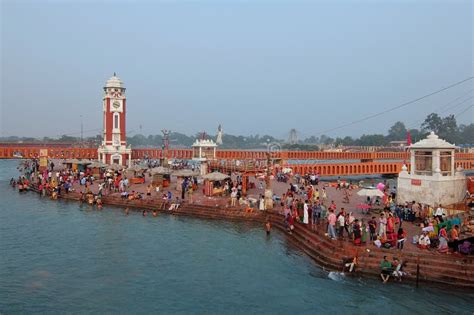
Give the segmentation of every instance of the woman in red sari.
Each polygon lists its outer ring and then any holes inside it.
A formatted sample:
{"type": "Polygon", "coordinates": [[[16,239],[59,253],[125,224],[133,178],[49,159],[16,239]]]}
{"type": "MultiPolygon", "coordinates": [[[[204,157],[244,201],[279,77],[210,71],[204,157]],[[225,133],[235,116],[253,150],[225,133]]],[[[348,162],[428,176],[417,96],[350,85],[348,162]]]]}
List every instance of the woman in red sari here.
{"type": "Polygon", "coordinates": [[[394,228],[395,222],[392,213],[389,213],[389,215],[387,219],[387,233],[390,234],[394,233],[394,228]]]}

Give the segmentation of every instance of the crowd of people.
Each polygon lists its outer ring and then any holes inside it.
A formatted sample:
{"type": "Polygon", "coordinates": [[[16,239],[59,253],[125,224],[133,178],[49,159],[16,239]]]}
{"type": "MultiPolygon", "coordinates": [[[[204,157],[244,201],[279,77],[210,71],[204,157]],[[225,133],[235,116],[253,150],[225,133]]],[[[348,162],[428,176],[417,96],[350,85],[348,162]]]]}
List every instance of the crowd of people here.
{"type": "MultiPolygon", "coordinates": [[[[63,193],[67,194],[73,191],[77,191],[80,195],[79,199],[81,203],[87,203],[91,205],[96,205],[98,209],[102,209],[103,205],[102,200],[104,196],[111,195],[117,192],[121,199],[130,200],[137,200],[144,199],[144,193],[137,190],[132,190],[130,182],[126,175],[126,171],[107,169],[102,168],[99,172],[94,174],[92,169],[86,166],[79,168],[75,168],[64,166],[57,166],[51,161],[47,167],[40,171],[39,164],[37,159],[23,160],[18,168],[21,174],[16,181],[13,177],[10,181],[10,186],[15,187],[18,185],[19,190],[21,191],[31,188],[38,190],[44,196],[49,196],[53,199],[57,199],[63,193]],[[92,185],[96,185],[95,194],[92,189],[92,185]]],[[[177,195],[173,201],[172,191],[162,192],[161,205],[161,209],[175,210],[179,208],[181,201],[177,195]]],[[[197,182],[190,178],[186,178],[182,184],[183,195],[181,200],[184,200],[184,191],[188,199],[192,200],[192,191],[193,187],[196,189],[197,182]]],[[[146,197],[151,199],[152,191],[159,195],[159,186],[153,187],[150,183],[146,188],[146,197]]]]}
{"type": "MultiPolygon", "coordinates": [[[[369,216],[362,212],[351,209],[349,205],[338,206],[334,200],[329,201],[327,187],[327,183],[321,184],[318,174],[309,174],[302,176],[296,174],[289,182],[287,191],[279,197],[273,195],[273,202],[279,202],[288,232],[292,233],[295,226],[295,222],[299,222],[311,229],[323,229],[328,237],[334,240],[348,240],[357,246],[371,243],[378,247],[404,249],[408,238],[421,249],[436,249],[442,253],[449,253],[460,250],[459,237],[469,227],[459,218],[449,218],[442,205],[434,207],[416,202],[396,204],[396,190],[385,183],[382,198],[369,198],[366,203],[372,206],[380,205],[379,209],[370,208],[377,214],[369,216]],[[420,227],[419,231],[409,237],[403,223],[412,222],[420,227]]],[[[192,204],[193,194],[198,188],[198,180],[194,177],[186,177],[180,183],[181,198],[170,191],[159,192],[159,185],[155,188],[150,182],[143,193],[137,190],[130,190],[130,183],[124,171],[115,170],[102,170],[99,176],[87,167],[79,168],[56,167],[52,161],[45,170],[40,171],[38,160],[24,160],[19,167],[22,174],[16,181],[13,177],[9,183],[13,186],[18,185],[19,191],[34,187],[44,195],[49,194],[54,200],[63,193],[68,193],[77,189],[81,194],[80,200],[92,204],[97,204],[101,209],[103,196],[119,193],[121,198],[129,200],[137,200],[151,197],[152,193],[161,201],[161,209],[177,210],[185,199],[192,204]],[[94,184],[98,185],[95,195],[90,188],[94,184]]],[[[262,192],[257,199],[245,197],[242,190],[242,177],[238,176],[221,181],[223,195],[229,197],[229,203],[231,207],[243,206],[246,210],[250,209],[267,210],[266,199],[262,192]]],[[[350,192],[358,186],[339,179],[330,194],[343,194],[342,202],[349,198],[350,192]]],[[[263,182],[259,182],[258,190],[264,190],[263,182]]],[[[148,161],[151,166],[153,162],[148,161]]]]}
{"type": "MultiPolygon", "coordinates": [[[[311,229],[325,229],[326,235],[333,240],[348,240],[358,245],[371,243],[380,248],[395,248],[399,250],[403,250],[408,239],[407,231],[404,227],[404,222],[410,222],[419,228],[419,232],[412,235],[411,241],[420,248],[437,250],[441,253],[449,253],[460,250],[459,244],[460,234],[469,230],[469,224],[462,224],[461,219],[457,217],[448,217],[447,212],[441,204],[434,208],[415,201],[402,204],[396,204],[396,190],[385,183],[383,186],[384,198],[369,198],[368,202],[372,205],[380,204],[379,210],[372,207],[373,216],[368,216],[363,212],[356,212],[356,210],[346,210],[347,206],[338,207],[334,201],[329,202],[326,187],[312,184],[308,176],[301,177],[295,176],[294,183],[290,183],[287,192],[281,197],[281,205],[288,233],[292,233],[295,222],[299,222],[311,229]]],[[[342,193],[344,197],[355,186],[338,180],[335,193],[342,193]]],[[[463,242],[462,246],[469,246],[463,242]]]]}

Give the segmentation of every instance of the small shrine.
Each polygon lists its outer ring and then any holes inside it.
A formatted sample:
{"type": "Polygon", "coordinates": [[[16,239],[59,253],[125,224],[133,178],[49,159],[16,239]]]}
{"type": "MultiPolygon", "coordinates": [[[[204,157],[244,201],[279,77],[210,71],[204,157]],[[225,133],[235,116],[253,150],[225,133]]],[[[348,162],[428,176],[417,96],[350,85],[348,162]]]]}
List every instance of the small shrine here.
{"type": "Polygon", "coordinates": [[[454,204],[462,201],[466,191],[466,177],[461,167],[455,169],[455,154],[456,146],[440,138],[432,131],[427,138],[413,144],[408,147],[410,154],[410,168],[404,165],[398,177],[397,198],[397,202],[401,203],[415,201],[433,206],[454,204]]]}
{"type": "Polygon", "coordinates": [[[203,139],[199,139],[194,142],[192,146],[193,150],[193,160],[204,162],[202,161],[212,160],[216,159],[216,152],[217,144],[212,140],[203,139]]]}
{"type": "Polygon", "coordinates": [[[201,175],[207,174],[208,168],[207,161],[214,160],[216,159],[216,154],[217,144],[212,140],[204,139],[204,137],[201,139],[197,139],[192,146],[193,152],[193,160],[200,162],[201,175]]]}

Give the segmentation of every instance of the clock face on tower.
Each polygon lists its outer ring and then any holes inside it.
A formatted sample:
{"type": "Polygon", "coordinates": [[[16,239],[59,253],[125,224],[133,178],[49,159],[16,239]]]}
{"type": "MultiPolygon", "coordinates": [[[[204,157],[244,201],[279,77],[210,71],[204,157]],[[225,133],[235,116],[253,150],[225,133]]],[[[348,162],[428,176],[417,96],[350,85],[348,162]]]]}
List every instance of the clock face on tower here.
{"type": "Polygon", "coordinates": [[[110,111],[115,112],[121,112],[122,110],[122,104],[121,100],[113,100],[113,99],[111,100],[110,111]]]}

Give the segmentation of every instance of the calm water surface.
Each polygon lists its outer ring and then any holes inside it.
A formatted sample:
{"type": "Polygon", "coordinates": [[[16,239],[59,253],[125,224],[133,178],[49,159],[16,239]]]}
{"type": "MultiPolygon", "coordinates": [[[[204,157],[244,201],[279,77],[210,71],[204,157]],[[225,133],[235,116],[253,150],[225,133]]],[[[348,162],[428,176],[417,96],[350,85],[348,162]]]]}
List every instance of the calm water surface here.
{"type": "Polygon", "coordinates": [[[385,286],[374,280],[334,277],[318,267],[309,259],[286,243],[285,236],[275,231],[268,239],[261,227],[250,224],[209,221],[163,215],[157,218],[143,217],[135,212],[126,217],[119,208],[107,207],[101,212],[71,202],[51,201],[40,197],[33,193],[20,194],[8,186],[8,179],[16,175],[17,161],[0,161],[0,196],[2,201],[0,211],[0,313],[42,312],[53,313],[71,312],[76,313],[211,313],[320,313],[324,312],[378,314],[382,312],[397,314],[460,313],[473,314],[474,293],[424,288],[416,289],[408,285],[392,283],[385,286]]]}

